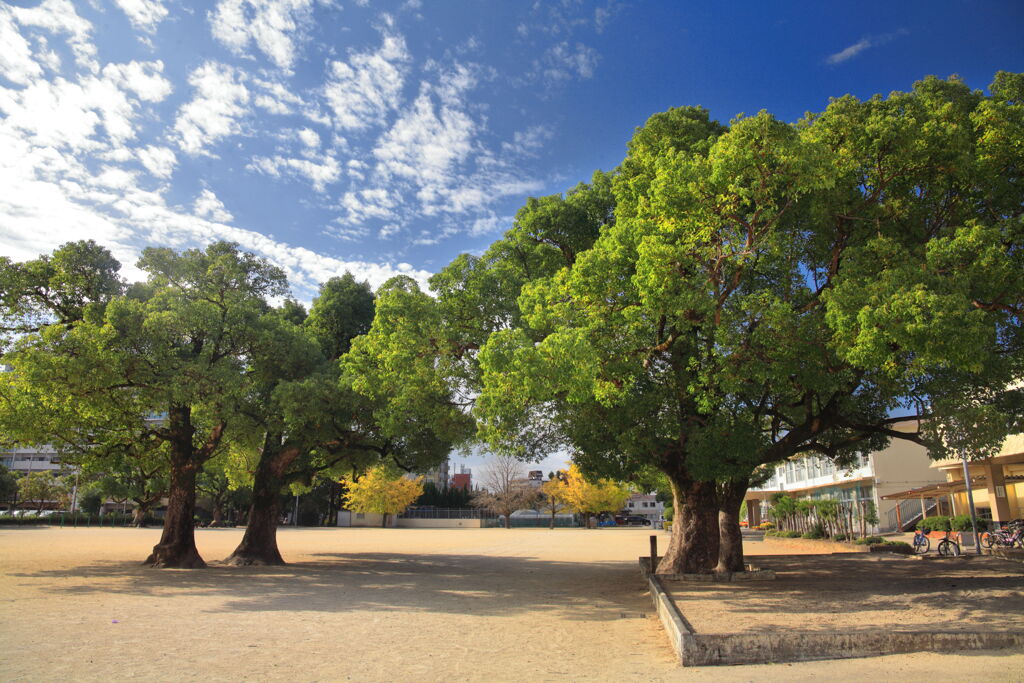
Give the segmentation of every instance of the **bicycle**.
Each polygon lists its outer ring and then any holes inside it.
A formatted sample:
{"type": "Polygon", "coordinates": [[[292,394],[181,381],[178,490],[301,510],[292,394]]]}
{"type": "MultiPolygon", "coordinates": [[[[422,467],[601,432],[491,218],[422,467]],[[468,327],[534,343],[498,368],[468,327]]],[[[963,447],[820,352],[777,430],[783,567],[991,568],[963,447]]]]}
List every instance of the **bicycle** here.
{"type": "Polygon", "coordinates": [[[995,545],[1013,548],[1017,544],[1024,549],[1024,520],[1017,519],[1009,523],[1006,528],[1000,528],[993,532],[989,532],[983,535],[981,541],[986,548],[991,548],[995,545]]]}
{"type": "Polygon", "coordinates": [[[914,532],[915,534],[912,544],[913,550],[915,554],[926,554],[930,548],[930,541],[927,535],[919,529],[914,532]]]}
{"type": "Polygon", "coordinates": [[[958,557],[961,553],[961,549],[959,543],[950,536],[948,531],[946,537],[938,543],[937,551],[940,556],[949,557],[958,557]]]}

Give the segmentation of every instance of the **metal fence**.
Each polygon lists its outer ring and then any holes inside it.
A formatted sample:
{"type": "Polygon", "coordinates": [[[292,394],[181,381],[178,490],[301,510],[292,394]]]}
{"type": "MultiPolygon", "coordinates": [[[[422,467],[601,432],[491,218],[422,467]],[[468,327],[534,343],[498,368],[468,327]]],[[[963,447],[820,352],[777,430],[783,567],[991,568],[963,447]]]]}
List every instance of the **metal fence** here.
{"type": "MultiPolygon", "coordinates": [[[[550,528],[552,519],[548,516],[544,517],[540,516],[536,517],[517,517],[513,516],[511,519],[511,528],[550,528]]],[[[564,516],[556,516],[554,526],[557,528],[572,528],[581,526],[574,517],[564,516]]],[[[483,528],[504,527],[504,517],[484,519],[482,523],[483,528]]]]}
{"type": "Polygon", "coordinates": [[[497,514],[487,510],[474,508],[443,508],[411,507],[399,514],[399,518],[414,519],[480,519],[485,520],[497,518],[497,514]]]}

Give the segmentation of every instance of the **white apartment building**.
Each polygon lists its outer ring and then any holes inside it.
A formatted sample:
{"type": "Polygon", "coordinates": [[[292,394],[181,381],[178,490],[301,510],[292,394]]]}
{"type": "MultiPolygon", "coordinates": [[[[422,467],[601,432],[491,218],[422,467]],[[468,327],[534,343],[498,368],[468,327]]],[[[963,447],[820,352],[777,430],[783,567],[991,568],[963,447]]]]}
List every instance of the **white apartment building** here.
{"type": "Polygon", "coordinates": [[[19,447],[0,450],[0,463],[9,470],[25,474],[35,471],[47,470],[54,471],[61,469],[61,457],[50,445],[36,447],[19,447]]]}
{"type": "Polygon", "coordinates": [[[634,494],[628,499],[624,510],[630,515],[642,516],[654,523],[662,519],[664,511],[664,504],[656,500],[656,494],[651,493],[649,494],[634,494]]]}
{"type": "MultiPolygon", "coordinates": [[[[884,500],[883,496],[945,481],[945,475],[934,468],[925,448],[910,441],[894,439],[887,448],[862,457],[849,468],[838,468],[829,460],[815,456],[801,456],[774,467],[770,478],[760,486],[749,490],[746,497],[748,524],[753,527],[768,519],[767,512],[774,494],[783,493],[795,498],[833,498],[845,502],[870,501],[875,504],[879,519],[876,532],[895,531],[901,523],[905,529],[921,518],[921,508],[918,501],[884,500]],[[897,505],[902,506],[898,514],[897,505]]],[[[909,424],[901,424],[893,428],[908,431],[913,427],[909,424]]],[[[929,510],[929,515],[939,513],[929,510]]]]}

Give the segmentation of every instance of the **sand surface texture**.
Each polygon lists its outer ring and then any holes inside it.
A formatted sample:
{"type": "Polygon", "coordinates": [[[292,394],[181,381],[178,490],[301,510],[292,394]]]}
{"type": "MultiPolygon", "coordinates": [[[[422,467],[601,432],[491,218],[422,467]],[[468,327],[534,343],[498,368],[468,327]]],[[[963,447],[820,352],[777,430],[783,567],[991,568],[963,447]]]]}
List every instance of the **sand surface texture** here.
{"type": "MultiPolygon", "coordinates": [[[[919,655],[788,665],[694,669],[678,669],[637,569],[637,557],[647,550],[646,530],[412,530],[338,529],[282,530],[279,543],[289,566],[280,568],[212,567],[206,570],[152,570],[138,565],[158,538],[159,530],[24,528],[0,530],[0,681],[106,680],[472,681],[517,680],[544,681],[811,680],[825,675],[850,679],[890,678],[952,680],[982,675],[986,680],[1021,680],[1024,658],[1021,654],[919,655]]],[[[226,557],[241,538],[240,530],[198,530],[197,545],[208,562],[226,557]]]]}

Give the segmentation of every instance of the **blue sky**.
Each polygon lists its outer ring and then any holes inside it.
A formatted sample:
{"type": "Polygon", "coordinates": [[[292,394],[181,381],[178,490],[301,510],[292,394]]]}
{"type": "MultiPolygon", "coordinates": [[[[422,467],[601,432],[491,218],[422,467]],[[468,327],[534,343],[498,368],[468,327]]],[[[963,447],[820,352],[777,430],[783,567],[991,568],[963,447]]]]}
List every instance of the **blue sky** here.
{"type": "MultiPolygon", "coordinates": [[[[284,267],[298,299],[310,302],[320,282],[348,270],[376,286],[399,272],[424,281],[462,251],[480,252],[506,229],[527,196],[560,192],[620,162],[632,131],[652,114],[672,106],[705,105],[719,121],[765,109],[790,122],[825,106],[829,97],[851,93],[860,97],[907,88],[922,76],[959,74],[971,87],[986,88],[996,70],[1024,71],[1024,4],[1017,2],[702,3],[551,0],[547,2],[304,0],[222,0],[206,3],[177,0],[20,0],[0,5],[0,255],[27,260],[73,239],[92,238],[112,249],[130,279],[140,275],[133,265],[144,246],[194,247],[219,239],[230,239],[284,267]]],[[[564,463],[557,457],[541,465],[546,471],[564,463]]]]}
{"type": "Polygon", "coordinates": [[[973,87],[985,88],[996,69],[1024,71],[1024,6],[1017,2],[792,3],[546,2],[291,0],[222,0],[203,4],[178,0],[50,0],[0,4],[0,253],[19,259],[34,257],[72,239],[90,237],[110,247],[132,278],[138,251],[151,244],[188,247],[231,238],[287,269],[297,298],[309,302],[322,280],[348,269],[376,286],[398,272],[424,280],[462,251],[481,251],[501,234],[527,196],[559,192],[620,161],[632,130],[653,113],[677,105],[701,104],[720,120],[765,109],[790,122],[847,92],[863,97],[906,88],[925,74],[959,74],[973,87]]]}

